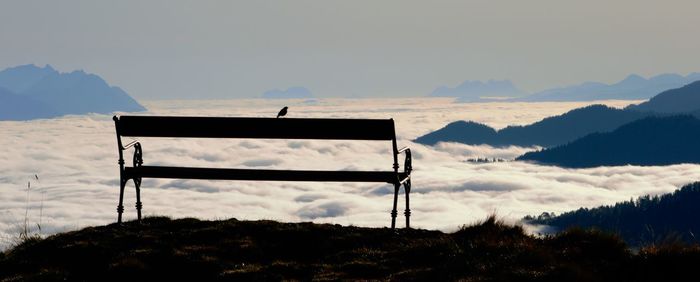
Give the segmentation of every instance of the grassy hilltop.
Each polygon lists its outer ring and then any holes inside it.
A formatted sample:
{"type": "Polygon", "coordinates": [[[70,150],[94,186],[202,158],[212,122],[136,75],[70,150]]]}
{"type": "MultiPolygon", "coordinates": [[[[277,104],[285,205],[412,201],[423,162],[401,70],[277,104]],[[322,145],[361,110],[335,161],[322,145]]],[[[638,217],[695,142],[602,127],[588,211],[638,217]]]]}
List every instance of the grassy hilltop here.
{"type": "Polygon", "coordinates": [[[508,281],[656,281],[692,280],[695,269],[700,262],[700,249],[696,246],[671,245],[646,247],[634,253],[616,236],[593,231],[570,230],[555,236],[538,238],[524,234],[522,228],[503,224],[492,218],[452,233],[414,229],[393,231],[386,228],[371,228],[309,223],[282,223],[270,221],[240,221],[233,219],[221,221],[205,221],[194,219],[172,220],[161,216],[144,219],[142,224],[128,222],[121,226],[114,224],[54,235],[44,239],[29,239],[0,255],[0,281],[51,280],[127,281],[136,280],[166,281],[170,279],[197,281],[218,280],[332,280],[342,279],[508,281]]]}

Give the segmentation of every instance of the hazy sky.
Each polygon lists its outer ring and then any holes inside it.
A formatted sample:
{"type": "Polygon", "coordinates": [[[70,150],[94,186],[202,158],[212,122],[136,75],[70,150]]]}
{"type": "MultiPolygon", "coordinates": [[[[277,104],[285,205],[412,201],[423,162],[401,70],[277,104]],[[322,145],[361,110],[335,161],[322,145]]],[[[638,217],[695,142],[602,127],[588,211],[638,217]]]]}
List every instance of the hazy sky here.
{"type": "Polygon", "coordinates": [[[424,95],[441,85],[455,86],[465,80],[510,79],[523,90],[532,91],[586,81],[614,82],[633,72],[646,76],[667,72],[688,73],[700,70],[700,38],[698,34],[700,1],[593,0],[581,1],[556,0],[472,1],[150,1],[21,1],[0,1],[0,68],[29,63],[50,64],[62,71],[81,69],[97,74],[140,99],[254,97],[269,89],[304,86],[320,97],[352,96],[357,97],[408,96],[424,95]]]}

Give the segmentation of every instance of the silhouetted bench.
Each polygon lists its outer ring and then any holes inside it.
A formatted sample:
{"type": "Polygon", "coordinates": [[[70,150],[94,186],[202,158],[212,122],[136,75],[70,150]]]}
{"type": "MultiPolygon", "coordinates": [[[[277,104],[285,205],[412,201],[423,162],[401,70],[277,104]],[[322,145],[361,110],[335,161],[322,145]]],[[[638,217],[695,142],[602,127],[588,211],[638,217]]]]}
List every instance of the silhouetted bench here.
{"type": "Polygon", "coordinates": [[[410,174],[412,169],[410,148],[405,147],[398,150],[393,119],[331,119],[285,118],[191,117],[145,116],[114,116],[119,154],[120,180],[120,189],[118,210],[118,222],[122,222],[124,188],[128,180],[132,179],[135,183],[137,216],[140,221],[142,204],[140,197],[140,187],[142,178],[168,178],[191,179],[233,180],[290,181],[351,182],[378,182],[394,184],[394,192],[391,227],[394,228],[397,214],[397,203],[399,188],[403,183],[405,191],[406,208],[404,213],[406,218],[406,228],[410,227],[409,195],[411,186],[410,174]],[[254,169],[153,166],[143,165],[143,153],[141,144],[135,140],[123,147],[121,137],[132,137],[237,138],[272,139],[314,139],[337,140],[380,140],[392,142],[393,169],[385,171],[330,171],[308,170],[276,170],[254,169]],[[134,147],[133,167],[125,167],[122,151],[134,147]],[[398,154],[405,153],[404,172],[399,171],[398,154]]]}

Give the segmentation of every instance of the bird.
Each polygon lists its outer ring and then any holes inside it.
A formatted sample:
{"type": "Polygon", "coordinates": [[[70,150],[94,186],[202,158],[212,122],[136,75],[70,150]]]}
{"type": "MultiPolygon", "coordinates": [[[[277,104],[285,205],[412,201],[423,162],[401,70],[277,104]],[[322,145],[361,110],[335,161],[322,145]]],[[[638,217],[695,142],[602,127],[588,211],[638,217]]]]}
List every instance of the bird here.
{"type": "Polygon", "coordinates": [[[282,116],[285,116],[287,113],[288,107],[286,106],[282,108],[277,115],[277,119],[278,118],[282,116]]]}

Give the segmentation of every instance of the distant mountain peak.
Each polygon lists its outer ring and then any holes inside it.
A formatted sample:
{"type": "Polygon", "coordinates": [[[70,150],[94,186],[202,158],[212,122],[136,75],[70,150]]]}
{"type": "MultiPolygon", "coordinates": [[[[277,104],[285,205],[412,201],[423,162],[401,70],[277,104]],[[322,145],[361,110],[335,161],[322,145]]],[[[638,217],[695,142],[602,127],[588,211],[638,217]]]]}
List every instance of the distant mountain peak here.
{"type": "Polygon", "coordinates": [[[68,72],[59,72],[48,64],[43,67],[39,67],[33,64],[28,64],[9,68],[0,71],[0,87],[7,89],[11,94],[5,93],[0,99],[0,104],[4,103],[13,105],[11,110],[4,110],[5,114],[0,116],[0,120],[22,120],[36,118],[47,118],[70,114],[101,113],[111,113],[117,111],[131,112],[147,110],[120,88],[108,85],[106,81],[98,75],[87,73],[83,70],[79,70],[68,72]]]}
{"type": "Polygon", "coordinates": [[[56,71],[51,65],[47,64],[46,64],[42,67],[39,66],[35,64],[26,64],[22,65],[19,65],[14,67],[10,67],[4,70],[19,70],[26,71],[41,70],[53,72],[57,72],[56,71]]]}
{"type": "Polygon", "coordinates": [[[554,88],[544,90],[521,98],[512,99],[512,101],[543,102],[541,101],[584,101],[607,100],[617,99],[620,100],[637,100],[648,99],[653,96],[666,90],[680,87],[696,80],[700,80],[700,74],[692,73],[684,77],[680,75],[672,73],[663,73],[647,79],[637,74],[631,74],[616,83],[610,84],[595,82],[588,82],[581,84],[564,87],[554,88]]]}
{"type": "Polygon", "coordinates": [[[275,89],[269,90],[263,93],[261,97],[267,99],[307,99],[314,98],[310,90],[304,87],[298,86],[293,86],[295,87],[290,87],[285,90],[275,89]]]}
{"type": "MultiPolygon", "coordinates": [[[[50,64],[45,64],[44,67],[40,67],[36,66],[36,67],[48,72],[58,72],[57,70],[53,68],[50,64]]],[[[33,64],[32,66],[34,66],[33,64]]]]}
{"type": "Polygon", "coordinates": [[[646,81],[647,79],[637,74],[630,74],[624,79],[617,83],[632,83],[632,82],[636,83],[646,81]]]}
{"type": "Polygon", "coordinates": [[[42,68],[32,64],[27,64],[8,68],[4,70],[0,71],[0,86],[1,86],[17,94],[22,93],[46,77],[50,75],[58,74],[58,72],[48,65],[42,68]]]}
{"type": "Polygon", "coordinates": [[[518,97],[523,95],[525,93],[520,90],[509,80],[500,80],[490,79],[485,82],[478,80],[466,80],[460,84],[453,88],[446,86],[441,86],[436,89],[429,95],[433,97],[456,97],[462,100],[478,100],[482,98],[493,97],[518,97]]]}

